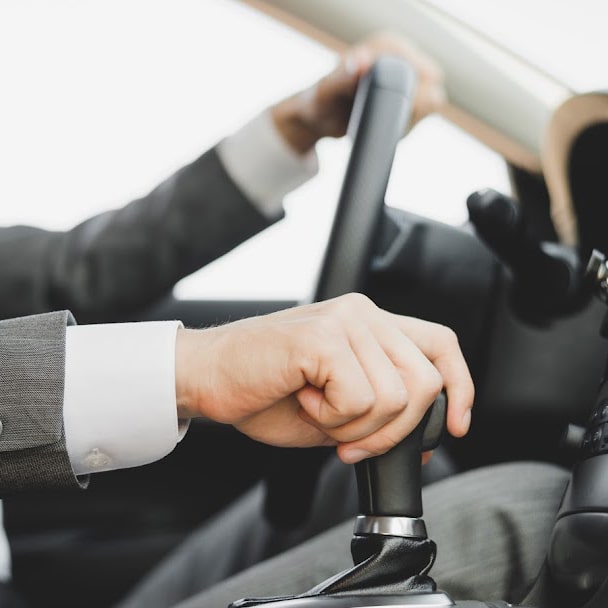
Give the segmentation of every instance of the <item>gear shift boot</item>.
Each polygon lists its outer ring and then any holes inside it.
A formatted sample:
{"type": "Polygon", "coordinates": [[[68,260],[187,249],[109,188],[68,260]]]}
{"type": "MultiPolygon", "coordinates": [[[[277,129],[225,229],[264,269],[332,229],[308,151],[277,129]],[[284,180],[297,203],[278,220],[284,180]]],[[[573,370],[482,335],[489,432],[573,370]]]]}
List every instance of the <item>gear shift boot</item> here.
{"type": "Polygon", "coordinates": [[[355,566],[325,581],[311,590],[308,594],[336,594],[345,593],[354,595],[363,594],[401,594],[414,592],[423,593],[432,593],[437,589],[434,581],[427,575],[434,561],[436,550],[435,543],[428,539],[407,538],[379,535],[374,534],[365,536],[354,535],[351,542],[351,551],[355,566]]]}
{"type": "MultiPolygon", "coordinates": [[[[365,600],[364,606],[386,605],[387,596],[391,596],[403,599],[404,595],[420,596],[434,596],[434,603],[415,603],[411,606],[453,606],[451,600],[443,594],[436,592],[435,582],[427,574],[434,562],[436,551],[435,543],[427,538],[399,537],[379,534],[363,535],[354,534],[351,543],[351,551],[355,566],[328,579],[301,595],[291,597],[241,600],[233,604],[231,608],[243,608],[271,603],[276,607],[284,605],[293,608],[297,606],[323,606],[318,603],[319,598],[348,598],[349,606],[364,605],[351,603],[357,597],[365,600]],[[293,602],[297,600],[315,600],[308,603],[293,602]],[[377,596],[378,603],[372,598],[377,596]]],[[[329,603],[337,608],[342,604],[329,603]]]]}

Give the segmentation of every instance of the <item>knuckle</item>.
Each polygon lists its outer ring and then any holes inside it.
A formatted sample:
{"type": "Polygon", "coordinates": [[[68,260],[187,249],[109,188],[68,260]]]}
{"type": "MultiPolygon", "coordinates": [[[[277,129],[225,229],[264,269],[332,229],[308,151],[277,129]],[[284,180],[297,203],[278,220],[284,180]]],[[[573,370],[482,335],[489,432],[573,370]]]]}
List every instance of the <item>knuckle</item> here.
{"type": "Polygon", "coordinates": [[[355,420],[364,417],[374,408],[376,400],[374,393],[371,391],[361,390],[356,395],[350,394],[342,394],[339,400],[333,402],[332,422],[339,418],[341,424],[346,424],[355,420]]]}
{"type": "Polygon", "coordinates": [[[297,328],[297,333],[292,349],[292,357],[294,361],[298,362],[298,366],[308,370],[320,370],[332,366],[332,362],[339,357],[342,342],[338,339],[335,324],[329,319],[320,316],[297,328]]]}
{"type": "Polygon", "coordinates": [[[365,414],[371,411],[374,406],[376,402],[376,397],[371,390],[359,394],[356,399],[353,399],[351,403],[351,412],[361,415],[365,414]]]}
{"type": "Polygon", "coordinates": [[[353,309],[359,311],[364,310],[368,310],[376,307],[370,298],[363,294],[354,292],[342,296],[339,298],[340,304],[349,309],[353,309]]]}
{"type": "Polygon", "coordinates": [[[403,388],[397,390],[394,395],[393,407],[390,413],[397,414],[402,412],[406,407],[408,403],[409,399],[409,395],[407,389],[403,388]]]}
{"type": "Polygon", "coordinates": [[[379,401],[383,404],[385,413],[392,417],[393,417],[401,413],[406,407],[408,400],[408,393],[404,386],[385,393],[380,396],[379,401]]]}
{"type": "Polygon", "coordinates": [[[358,391],[348,390],[344,390],[337,401],[334,401],[334,408],[344,423],[346,423],[361,418],[367,414],[374,408],[375,400],[375,396],[372,390],[366,390],[361,386],[358,391]]]}
{"type": "Polygon", "coordinates": [[[369,297],[361,293],[357,292],[353,292],[349,294],[348,293],[349,300],[350,299],[355,303],[361,305],[368,305],[372,302],[371,301],[369,297]]]}

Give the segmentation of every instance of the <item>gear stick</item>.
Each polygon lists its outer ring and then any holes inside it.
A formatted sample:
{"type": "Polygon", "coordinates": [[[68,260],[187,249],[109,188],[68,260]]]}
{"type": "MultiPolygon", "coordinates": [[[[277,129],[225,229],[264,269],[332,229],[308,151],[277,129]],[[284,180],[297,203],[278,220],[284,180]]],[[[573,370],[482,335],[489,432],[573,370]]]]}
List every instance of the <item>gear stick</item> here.
{"type": "MultiPolygon", "coordinates": [[[[277,598],[244,599],[231,604],[231,608],[247,608],[268,604],[276,608],[320,608],[326,606],[345,608],[397,605],[412,608],[454,606],[452,600],[444,593],[436,590],[435,583],[428,573],[435,559],[436,544],[428,538],[422,515],[421,486],[421,452],[436,448],[444,431],[447,405],[445,396],[442,392],[413,432],[392,450],[381,456],[362,461],[356,465],[360,515],[356,519],[351,548],[354,563],[353,567],[326,580],[307,592],[297,596],[277,598]]],[[[483,606],[476,602],[470,606],[483,606]]]]}

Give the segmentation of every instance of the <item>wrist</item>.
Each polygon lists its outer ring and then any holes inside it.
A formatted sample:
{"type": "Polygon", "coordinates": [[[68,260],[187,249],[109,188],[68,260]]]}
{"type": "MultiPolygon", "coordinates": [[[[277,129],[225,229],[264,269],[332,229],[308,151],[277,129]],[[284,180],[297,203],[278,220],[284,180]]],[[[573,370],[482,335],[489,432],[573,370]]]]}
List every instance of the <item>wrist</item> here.
{"type": "Polygon", "coordinates": [[[198,375],[192,371],[194,363],[197,359],[198,341],[195,336],[202,332],[189,329],[179,328],[176,335],[175,368],[175,382],[176,400],[178,419],[185,419],[200,416],[201,414],[197,405],[199,400],[198,397],[199,390],[196,382],[198,375]]]}
{"type": "Polygon", "coordinates": [[[271,115],[276,128],[288,145],[298,153],[303,155],[312,150],[320,138],[319,132],[315,129],[305,110],[306,105],[303,101],[302,96],[308,93],[304,92],[286,99],[271,108],[271,115]]]}

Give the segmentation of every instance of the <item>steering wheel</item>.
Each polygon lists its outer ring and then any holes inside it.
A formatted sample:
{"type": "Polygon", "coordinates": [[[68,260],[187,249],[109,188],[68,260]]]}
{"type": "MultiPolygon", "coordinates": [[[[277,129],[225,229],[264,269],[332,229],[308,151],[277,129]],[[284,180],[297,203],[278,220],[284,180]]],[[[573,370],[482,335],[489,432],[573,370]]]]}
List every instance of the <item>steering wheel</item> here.
{"type": "Polygon", "coordinates": [[[353,141],[333,223],[314,296],[314,301],[319,301],[360,290],[368,270],[380,226],[385,194],[397,144],[405,132],[411,114],[414,88],[416,77],[413,68],[402,60],[392,56],[383,56],[378,59],[369,71],[361,78],[356,93],[347,132],[353,141]]]}

